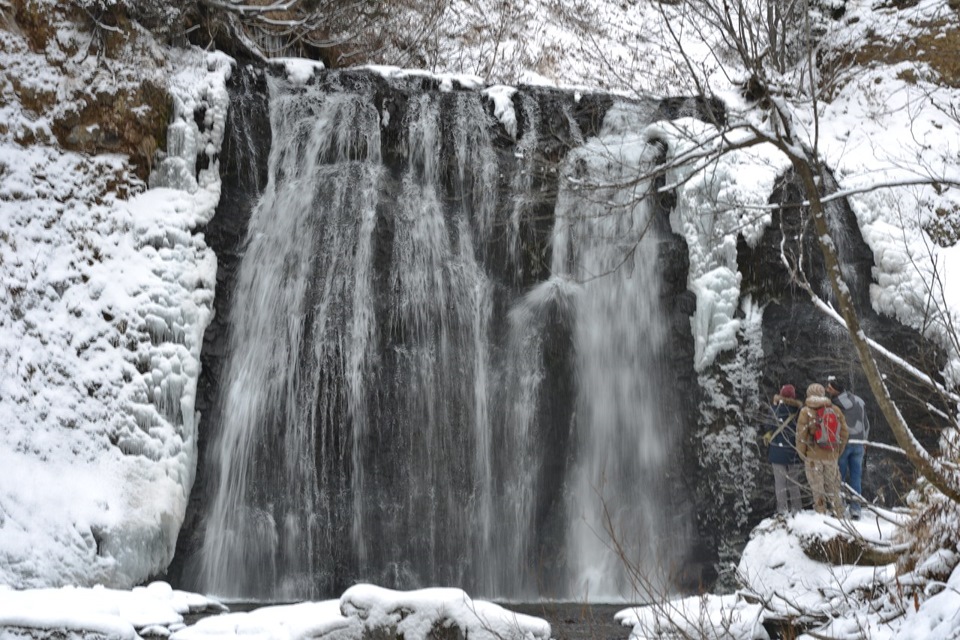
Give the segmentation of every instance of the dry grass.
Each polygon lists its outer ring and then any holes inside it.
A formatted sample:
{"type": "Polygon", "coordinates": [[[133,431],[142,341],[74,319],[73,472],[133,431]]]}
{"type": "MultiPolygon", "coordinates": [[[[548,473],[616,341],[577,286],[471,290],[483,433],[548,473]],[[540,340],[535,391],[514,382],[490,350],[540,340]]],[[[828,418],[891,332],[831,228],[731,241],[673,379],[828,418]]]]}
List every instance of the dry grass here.
{"type": "Polygon", "coordinates": [[[934,497],[927,495],[929,502],[907,526],[907,537],[911,542],[910,550],[898,559],[898,573],[902,575],[909,572],[919,571],[926,579],[947,581],[954,566],[948,560],[957,558],[958,546],[960,506],[939,495],[934,497]],[[941,550],[952,551],[952,556],[945,556],[944,562],[924,563],[941,550]]]}
{"type": "Polygon", "coordinates": [[[937,217],[929,224],[925,228],[933,240],[940,246],[945,248],[954,246],[958,242],[960,242],[960,207],[956,206],[949,209],[945,208],[937,208],[935,212],[937,217]]]}

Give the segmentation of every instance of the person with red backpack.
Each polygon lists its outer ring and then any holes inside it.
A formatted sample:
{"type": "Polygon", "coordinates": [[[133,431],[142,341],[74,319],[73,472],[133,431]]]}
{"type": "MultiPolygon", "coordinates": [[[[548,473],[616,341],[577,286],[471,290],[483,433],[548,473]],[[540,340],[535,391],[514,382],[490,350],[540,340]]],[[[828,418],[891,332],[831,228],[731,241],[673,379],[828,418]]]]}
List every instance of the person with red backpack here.
{"type": "Polygon", "coordinates": [[[818,513],[825,514],[828,501],[835,516],[841,518],[845,507],[840,496],[840,475],[837,461],[849,438],[849,434],[844,414],[831,401],[826,395],[825,387],[817,382],[807,386],[805,403],[798,416],[796,447],[804,463],[807,480],[813,494],[814,508],[818,513]]]}

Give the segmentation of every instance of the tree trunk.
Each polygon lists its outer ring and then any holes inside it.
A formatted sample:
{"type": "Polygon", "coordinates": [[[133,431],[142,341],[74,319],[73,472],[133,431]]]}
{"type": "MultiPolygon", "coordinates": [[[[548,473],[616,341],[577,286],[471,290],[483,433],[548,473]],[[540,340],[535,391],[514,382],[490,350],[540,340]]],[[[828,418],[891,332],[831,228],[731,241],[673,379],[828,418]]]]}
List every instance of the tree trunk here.
{"type": "Polygon", "coordinates": [[[813,166],[808,158],[797,156],[793,150],[785,150],[802,181],[810,205],[810,209],[826,269],[838,306],[856,350],[864,373],[881,410],[892,430],[896,440],[909,460],[922,476],[951,500],[960,503],[960,489],[954,476],[947,471],[942,470],[933,458],[916,439],[892,399],[861,328],[848,287],[842,278],[838,257],[829,230],[824,207],[821,201],[813,166]]]}

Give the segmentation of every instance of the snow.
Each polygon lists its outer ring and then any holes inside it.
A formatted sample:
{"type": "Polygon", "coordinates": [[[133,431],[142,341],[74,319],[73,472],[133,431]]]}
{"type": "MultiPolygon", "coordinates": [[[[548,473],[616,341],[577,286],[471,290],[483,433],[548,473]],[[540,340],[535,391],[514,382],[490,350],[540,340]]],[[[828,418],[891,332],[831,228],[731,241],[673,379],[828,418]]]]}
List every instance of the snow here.
{"type": "MultiPolygon", "coordinates": [[[[943,105],[960,104],[956,96],[924,80],[912,83],[888,75],[898,69],[871,72],[847,86],[836,101],[824,108],[824,117],[844,123],[852,113],[860,126],[826,129],[823,144],[825,156],[837,169],[841,189],[856,189],[868,181],[892,181],[934,177],[956,181],[960,180],[957,159],[960,149],[960,139],[943,133],[952,127],[942,112],[943,105]],[[872,99],[863,105],[863,94],[872,99]]],[[[954,288],[946,287],[939,291],[932,287],[936,281],[932,270],[940,251],[923,229],[935,219],[937,210],[950,211],[960,206],[960,194],[957,189],[941,189],[927,184],[907,187],[874,190],[850,196],[849,200],[858,216],[864,238],[874,251],[876,285],[871,290],[872,303],[877,310],[895,317],[935,339],[945,339],[945,327],[935,324],[924,326],[924,311],[928,298],[946,294],[946,300],[939,302],[940,308],[958,309],[958,296],[954,288]]],[[[952,368],[948,380],[957,383],[956,370],[952,368]]],[[[957,255],[955,248],[943,255],[957,255]]],[[[942,282],[948,282],[941,271],[942,282]]]]}
{"type": "MultiPolygon", "coordinates": [[[[630,640],[661,637],[661,633],[672,633],[679,637],[691,637],[765,640],[770,637],[764,625],[789,619],[808,628],[799,638],[844,638],[867,637],[872,639],[949,637],[960,621],[957,591],[951,590],[960,578],[960,570],[954,569],[947,583],[934,588],[935,593],[918,605],[898,585],[894,566],[829,565],[810,558],[803,550],[804,545],[837,537],[858,538],[877,546],[896,544],[902,537],[901,527],[909,520],[909,515],[885,510],[875,509],[865,511],[863,520],[852,522],[810,512],[764,520],[754,530],[743,552],[737,571],[743,586],[737,593],[721,596],[708,595],[671,600],[623,610],[616,615],[618,622],[631,628],[630,640]],[[898,598],[902,616],[888,616],[882,608],[898,598]],[[880,590],[875,602],[870,602],[873,590],[880,590]]],[[[930,560],[935,571],[956,565],[957,557],[938,555],[930,560]]]]}
{"type": "Polygon", "coordinates": [[[827,540],[843,532],[855,533],[868,541],[891,544],[898,530],[896,526],[868,511],[860,521],[843,521],[813,513],[805,512],[795,515],[784,523],[774,520],[767,520],[756,527],[742,555],[737,571],[752,594],[761,599],[772,612],[785,616],[793,616],[813,612],[828,616],[839,614],[847,607],[846,596],[873,584],[886,582],[894,577],[894,567],[890,565],[879,567],[862,567],[854,565],[833,566],[818,562],[804,554],[802,540],[827,540]]]}
{"type": "Polygon", "coordinates": [[[517,119],[512,100],[517,90],[513,87],[502,85],[496,85],[485,88],[482,93],[493,102],[494,108],[494,115],[501,123],[512,139],[516,140],[517,134],[517,119]]]}
{"type": "Polygon", "coordinates": [[[907,620],[902,624],[894,637],[898,640],[925,640],[931,638],[942,638],[955,637],[960,624],[960,568],[953,559],[954,570],[946,584],[937,585],[939,592],[927,599],[916,609],[907,612],[907,620]]]}
{"type": "Polygon", "coordinates": [[[676,187],[678,203],[671,214],[671,225],[674,232],[684,237],[687,243],[690,260],[688,288],[697,295],[697,307],[691,322],[695,345],[695,369],[700,372],[713,363],[718,353],[736,347],[739,322],[735,317],[740,297],[740,275],[737,264],[737,234],[742,235],[751,246],[756,246],[770,220],[770,212],[764,207],[775,180],[788,166],[787,158],[768,143],[716,155],[723,141],[713,125],[691,118],[656,123],[647,128],[647,136],[667,144],[667,163],[674,163],[696,154],[706,154],[707,158],[677,165],[666,176],[667,186],[676,187]]]}
{"type": "Polygon", "coordinates": [[[446,627],[454,625],[460,629],[464,637],[479,640],[549,640],[551,633],[550,625],[541,619],[508,611],[493,603],[472,600],[463,590],[451,588],[433,588],[410,592],[395,591],[371,585],[354,585],[341,596],[341,609],[345,615],[360,618],[368,630],[397,627],[397,634],[408,640],[427,640],[432,628],[439,624],[446,627]]]}
{"type": "Polygon", "coordinates": [[[0,586],[0,638],[7,638],[5,630],[11,627],[31,635],[45,630],[71,632],[83,635],[98,634],[109,638],[134,639],[147,630],[153,630],[155,635],[182,628],[185,614],[191,612],[222,609],[222,605],[197,594],[174,590],[166,583],[156,582],[144,587],[138,587],[126,592],[102,587],[80,588],[70,586],[57,589],[33,589],[16,591],[0,586]]]}
{"type": "Polygon", "coordinates": [[[344,617],[341,613],[338,599],[320,602],[307,602],[294,604],[263,607],[249,612],[233,613],[205,618],[194,625],[178,631],[172,635],[173,640],[196,640],[229,638],[268,639],[282,638],[292,640],[315,638],[333,633],[340,638],[360,639],[358,620],[344,617]]]}
{"type": "Polygon", "coordinates": [[[321,62],[311,60],[296,58],[273,58],[272,62],[283,66],[285,70],[288,81],[294,84],[305,84],[319,72],[326,68],[321,62]]]}
{"type": "Polygon", "coordinates": [[[477,75],[462,73],[453,73],[431,72],[413,69],[408,69],[386,65],[368,65],[363,67],[386,78],[394,78],[399,79],[415,77],[431,78],[437,80],[441,91],[452,91],[456,83],[460,88],[478,90],[484,87],[484,80],[477,75]]]}
{"type": "MultiPolygon", "coordinates": [[[[197,424],[194,406],[203,332],[211,318],[217,260],[195,229],[211,218],[220,193],[217,163],[195,176],[196,153],[218,150],[225,115],[227,58],[198,52],[169,53],[178,70],[171,79],[183,145],[163,163],[184,190],[159,189],[143,192],[122,156],[69,153],[48,143],[50,122],[25,109],[7,81],[3,83],[5,129],[0,138],[0,259],[4,275],[0,303],[0,414],[5,417],[0,444],[0,556],[0,583],[22,588],[99,584],[128,588],[164,570],[171,560],[195,473],[197,424]],[[204,133],[193,119],[193,106],[207,105],[204,133]],[[24,147],[14,141],[27,134],[36,136],[39,142],[24,147]],[[116,193],[117,185],[132,185],[133,195],[116,193]]],[[[63,94],[56,108],[71,108],[70,80],[6,31],[0,31],[3,42],[0,65],[38,90],[63,94]]],[[[133,77],[132,70],[113,69],[115,79],[133,77]]]]}
{"type": "Polygon", "coordinates": [[[761,605],[744,602],[735,595],[717,596],[706,594],[663,603],[659,605],[627,609],[617,613],[615,619],[623,625],[631,628],[630,640],[651,640],[664,637],[699,638],[706,640],[768,640],[769,636],[762,625],[763,611],[761,605]]]}
{"type": "MultiPolygon", "coordinates": [[[[209,220],[220,194],[217,163],[197,172],[197,153],[214,158],[223,135],[230,60],[223,55],[156,47],[147,53],[162,70],[175,102],[167,147],[143,194],[122,156],[87,156],[58,149],[52,133],[55,117],[76,108],[83,95],[154,72],[65,53],[87,36],[65,30],[56,37],[64,49],[38,54],[11,30],[0,33],[0,274],[0,417],[0,582],[21,590],[0,588],[0,626],[87,631],[125,638],[150,629],[176,637],[306,637],[355,630],[362,620],[392,621],[419,638],[439,620],[482,635],[492,629],[526,638],[549,638],[550,627],[447,588],[400,594],[363,584],[347,591],[339,602],[305,603],[209,618],[180,630],[184,607],[213,606],[158,583],[124,592],[79,585],[133,586],[163,570],[170,561],[193,479],[199,419],[194,406],[203,332],[211,319],[216,260],[198,230],[209,220]],[[32,113],[21,98],[30,94],[57,96],[50,113],[32,113]],[[117,193],[116,184],[132,185],[131,193],[117,193]],[[47,61],[57,55],[69,73],[47,61]]],[[[951,349],[943,374],[948,385],[960,384],[960,355],[947,343],[946,327],[924,315],[930,295],[954,319],[960,308],[960,287],[950,286],[960,270],[960,244],[940,248],[926,231],[941,211],[960,211],[960,124],[947,115],[960,107],[960,91],[942,86],[924,64],[882,64],[845,76],[815,114],[802,97],[786,104],[805,143],[814,142],[848,197],[876,264],[870,298],[875,309],[919,329],[951,349]],[[940,185],[918,183],[934,176],[940,185]]],[[[692,90],[678,81],[688,75],[665,28],[664,14],[675,24],[682,8],[662,3],[622,2],[561,3],[531,0],[517,3],[454,2],[426,55],[429,72],[384,66],[369,67],[390,78],[430,75],[445,91],[458,87],[484,91],[500,124],[515,138],[514,86],[523,83],[647,95],[675,95],[692,90]],[[463,35],[472,24],[500,34],[465,46],[463,35]]],[[[763,638],[765,616],[794,613],[797,606],[835,617],[817,633],[833,637],[913,638],[946,637],[960,629],[960,570],[947,549],[931,554],[920,567],[931,574],[951,571],[946,583],[930,582],[890,620],[870,608],[867,592],[894,582],[894,567],[827,566],[804,555],[801,543],[814,537],[827,538],[848,527],[877,544],[897,544],[905,516],[888,511],[853,524],[803,512],[785,521],[766,520],[754,532],[738,564],[744,590],[737,594],[681,599],[664,608],[632,608],[617,616],[639,640],[658,626],[683,625],[712,637],[763,638]]],[[[690,261],[688,287],[697,297],[694,365],[700,373],[737,344],[745,323],[735,251],[738,234],[754,246],[770,221],[766,200],[787,159],[770,145],[762,144],[675,166],[667,180],[679,199],[670,224],[688,242],[690,261]]],[[[844,18],[826,31],[825,44],[859,47],[868,32],[898,42],[924,22],[957,19],[945,0],[923,0],[908,8],[849,0],[844,18]]],[[[745,78],[703,29],[691,28],[680,36],[700,75],[735,117],[763,129],[771,126],[738,96],[736,82],[745,78]]],[[[665,143],[668,161],[683,161],[697,148],[718,149],[717,129],[694,118],[652,124],[642,135],[665,143]]],[[[306,83],[319,69],[318,63],[282,59],[289,81],[306,83]]],[[[743,439],[731,425],[708,441],[708,457],[743,439]]],[[[700,377],[706,395],[722,395],[713,377],[700,377]]],[[[798,76],[786,74],[782,85],[797,85],[798,76]]],[[[101,0],[81,0],[81,6],[110,4],[101,0]]]]}
{"type": "Polygon", "coordinates": [[[401,637],[407,640],[427,640],[436,628],[457,628],[461,637],[479,640],[550,640],[551,626],[541,619],[509,611],[493,603],[473,600],[462,590],[434,588],[403,592],[362,584],[351,587],[337,600],[260,607],[249,612],[219,613],[227,609],[221,603],[200,595],[172,589],[168,583],[154,582],[147,586],[125,591],[97,587],[89,588],[31,589],[16,591],[0,586],[0,640],[16,636],[16,631],[31,633],[66,631],[84,635],[99,634],[110,638],[133,639],[149,633],[179,640],[223,639],[235,637],[296,640],[328,636],[342,640],[360,640],[371,637],[401,637]],[[190,626],[184,625],[184,614],[198,612],[215,613],[190,626]]]}

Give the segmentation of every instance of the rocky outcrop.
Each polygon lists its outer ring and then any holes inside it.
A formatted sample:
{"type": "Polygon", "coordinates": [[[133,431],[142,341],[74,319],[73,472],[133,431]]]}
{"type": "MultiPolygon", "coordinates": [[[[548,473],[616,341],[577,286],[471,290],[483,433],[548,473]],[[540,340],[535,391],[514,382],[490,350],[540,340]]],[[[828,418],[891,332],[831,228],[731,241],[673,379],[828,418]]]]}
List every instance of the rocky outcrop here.
{"type": "Polygon", "coordinates": [[[170,563],[195,473],[197,416],[194,409],[202,335],[211,316],[216,259],[198,230],[212,215],[220,190],[214,154],[219,145],[226,105],[223,81],[229,70],[225,58],[198,51],[159,50],[150,35],[127,23],[121,27],[89,14],[95,3],[6,2],[0,13],[0,268],[6,285],[0,303],[4,319],[0,355],[4,383],[0,411],[6,418],[0,445],[4,466],[21,470],[0,481],[0,582],[19,588],[77,585],[133,586],[162,571],[170,563]],[[163,143],[168,125],[191,140],[167,155],[161,164],[190,172],[190,180],[145,192],[145,182],[158,142],[163,143]],[[197,168],[197,155],[203,156],[209,171],[197,168]]]}
{"type": "MultiPolygon", "coordinates": [[[[781,254],[781,242],[787,260],[798,267],[798,277],[804,278],[820,298],[829,302],[833,297],[824,273],[821,254],[803,208],[795,204],[804,200],[798,186],[789,174],[782,176],[769,201],[784,207],[773,211],[771,223],[753,248],[741,236],[737,248],[738,271],[742,274],[741,300],[748,296],[763,315],[753,332],[741,332],[736,351],[722,355],[711,369],[725,384],[724,395],[730,399],[730,409],[716,417],[719,424],[740,424],[746,433],[737,442],[735,459],[701,470],[702,485],[713,489],[700,493],[700,520],[717,526],[704,529],[722,559],[735,560],[753,526],[774,510],[773,483],[763,444],[756,438],[764,419],[763,406],[784,383],[794,384],[801,395],[809,383],[825,381],[827,375],[836,375],[866,401],[871,427],[870,439],[884,444],[896,444],[870,392],[845,329],[814,307],[808,294],[793,281],[781,254]],[[748,353],[752,343],[756,354],[753,366],[757,386],[745,393],[738,384],[743,366],[732,366],[739,354],[748,353]],[[730,509],[731,500],[717,501],[715,491],[733,492],[747,509],[735,518],[730,509]]],[[[937,374],[944,366],[944,353],[916,331],[874,311],[870,302],[870,288],[873,284],[873,253],[863,240],[856,217],[847,205],[840,201],[829,208],[830,226],[840,250],[844,279],[852,289],[865,333],[921,370],[937,374]]],[[[909,424],[918,425],[917,436],[928,447],[935,451],[938,435],[944,424],[936,409],[943,401],[918,385],[895,364],[879,356],[879,363],[894,397],[909,424]]],[[[868,448],[863,481],[864,496],[885,506],[895,505],[911,485],[915,472],[901,455],[868,448]]]]}
{"type": "MultiPolygon", "coordinates": [[[[166,147],[166,128],[171,116],[172,99],[166,87],[165,54],[150,34],[128,18],[124,3],[107,4],[105,9],[86,8],[80,3],[50,3],[37,0],[17,0],[5,26],[10,32],[23,35],[28,46],[15,68],[7,70],[26,122],[0,123],[0,132],[14,125],[13,138],[21,144],[55,143],[62,149],[92,154],[117,153],[128,156],[136,176],[145,181],[152,167],[155,152],[166,147]],[[42,65],[30,61],[33,56],[43,57],[42,65]],[[69,82],[57,82],[56,75],[69,78],[69,82]]],[[[7,39],[4,47],[19,47],[19,40],[7,39]]]]}

